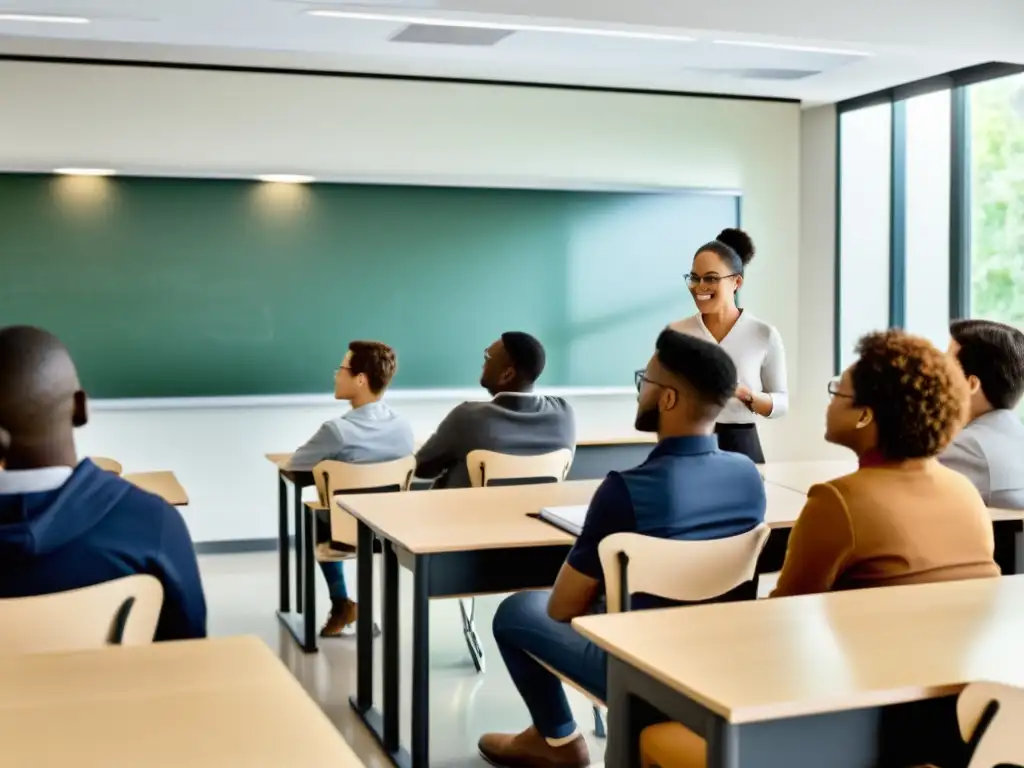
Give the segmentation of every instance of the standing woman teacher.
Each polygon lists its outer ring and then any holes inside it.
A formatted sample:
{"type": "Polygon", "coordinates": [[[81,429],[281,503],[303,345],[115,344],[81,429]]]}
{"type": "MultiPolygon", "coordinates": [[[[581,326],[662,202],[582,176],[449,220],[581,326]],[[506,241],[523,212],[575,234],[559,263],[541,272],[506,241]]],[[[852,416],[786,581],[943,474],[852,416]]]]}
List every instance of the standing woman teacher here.
{"type": "Polygon", "coordinates": [[[749,311],[737,308],[736,295],[744,280],[744,270],[755,254],[754,244],[746,233],[738,229],[725,229],[712,241],[698,249],[686,278],[697,308],[695,315],[671,324],[671,329],[719,344],[731,357],[737,369],[739,385],[734,399],[723,410],[715,429],[721,449],[745,454],[760,465],[765,461],[757,431],[756,419],[782,417],[788,409],[785,354],[780,334],[774,327],[756,318],[749,311]]]}

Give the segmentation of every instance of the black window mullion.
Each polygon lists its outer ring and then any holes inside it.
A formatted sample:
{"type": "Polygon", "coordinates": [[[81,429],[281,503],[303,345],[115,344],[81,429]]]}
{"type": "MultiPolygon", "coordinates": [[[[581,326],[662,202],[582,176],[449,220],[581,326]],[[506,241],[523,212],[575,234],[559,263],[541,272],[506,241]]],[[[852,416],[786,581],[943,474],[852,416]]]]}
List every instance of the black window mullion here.
{"type": "Polygon", "coordinates": [[[971,243],[971,143],[969,90],[966,86],[953,88],[951,96],[951,170],[950,183],[949,310],[951,320],[970,317],[971,289],[970,277],[971,243]]]}
{"type": "Polygon", "coordinates": [[[897,101],[892,104],[890,195],[889,309],[889,327],[901,327],[905,326],[906,301],[906,101],[897,101]]]}

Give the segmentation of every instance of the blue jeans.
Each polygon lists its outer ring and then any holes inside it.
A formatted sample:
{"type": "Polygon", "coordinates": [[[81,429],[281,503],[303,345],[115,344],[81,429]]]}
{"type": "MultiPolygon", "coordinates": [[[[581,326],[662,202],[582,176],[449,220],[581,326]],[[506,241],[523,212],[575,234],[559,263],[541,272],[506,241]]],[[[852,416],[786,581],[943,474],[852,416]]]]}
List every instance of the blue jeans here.
{"type": "Polygon", "coordinates": [[[577,729],[561,681],[539,664],[532,656],[557,670],[600,699],[606,699],[607,681],[607,654],[580,635],[568,624],[554,621],[547,614],[548,592],[519,592],[503,600],[493,619],[493,634],[510,675],[524,701],[539,732],[546,738],[566,738],[577,729]]]}
{"type": "Polygon", "coordinates": [[[320,568],[327,584],[332,601],[339,600],[343,600],[348,598],[347,586],[344,574],[342,562],[336,562],[324,561],[319,563],[320,568]]]}

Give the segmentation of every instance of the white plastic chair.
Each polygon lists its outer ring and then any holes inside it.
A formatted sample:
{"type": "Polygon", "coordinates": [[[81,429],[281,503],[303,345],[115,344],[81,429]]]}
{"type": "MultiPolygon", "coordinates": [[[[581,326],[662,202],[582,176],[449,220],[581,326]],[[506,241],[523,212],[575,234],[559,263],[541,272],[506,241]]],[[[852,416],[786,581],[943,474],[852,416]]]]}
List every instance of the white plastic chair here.
{"type": "Polygon", "coordinates": [[[971,755],[967,768],[992,768],[1003,765],[1024,765],[1024,737],[1021,733],[1020,725],[1024,720],[1024,689],[991,682],[978,682],[970,685],[962,691],[957,703],[957,713],[961,735],[968,747],[971,755]]]}
{"type": "MultiPolygon", "coordinates": [[[[598,548],[604,579],[607,613],[616,613],[630,610],[630,594],[641,593],[681,603],[711,601],[731,594],[736,599],[755,599],[757,594],[756,571],[758,560],[770,533],[769,525],[762,523],[748,532],[726,538],[706,540],[672,540],[631,533],[614,534],[602,540],[598,548]]],[[[571,680],[545,666],[560,679],[588,697],[594,705],[595,733],[599,738],[606,736],[602,713],[604,703],[571,680]]]]}
{"type": "MultiPolygon", "coordinates": [[[[466,459],[471,487],[492,487],[551,483],[563,481],[567,476],[573,460],[573,450],[566,448],[540,455],[513,455],[484,450],[471,450],[466,459]]],[[[459,603],[465,640],[474,665],[478,673],[483,672],[485,667],[484,652],[475,628],[475,598],[469,598],[469,611],[466,607],[466,599],[460,598],[459,603]]]]}
{"type": "Polygon", "coordinates": [[[598,548],[605,582],[607,611],[613,613],[629,610],[628,594],[643,593],[678,602],[703,602],[719,598],[746,584],[753,585],[749,598],[756,598],[756,570],[758,559],[768,539],[770,531],[768,524],[762,523],[746,533],[724,538],[705,540],[672,540],[627,533],[612,534],[601,541],[598,548]]]}
{"type": "Polygon", "coordinates": [[[121,578],[88,587],[30,597],[0,599],[0,653],[16,654],[89,650],[111,645],[142,645],[151,643],[157,626],[163,601],[163,587],[154,576],[140,574],[121,578]]]}
{"type": "MultiPolygon", "coordinates": [[[[416,457],[411,455],[394,461],[368,464],[355,464],[331,460],[322,461],[315,466],[312,472],[319,498],[319,505],[307,504],[302,531],[296,533],[300,540],[296,544],[302,548],[302,585],[301,630],[290,621],[284,622],[304,652],[317,651],[315,570],[314,562],[336,562],[354,557],[356,553],[358,522],[350,515],[333,516],[331,502],[334,496],[344,493],[349,494],[404,492],[409,490],[416,467],[416,457]],[[316,539],[317,517],[324,511],[331,525],[330,541],[317,544],[316,539]],[[332,547],[333,543],[341,544],[346,549],[340,550],[332,547]]],[[[372,611],[372,606],[362,606],[363,611],[372,611]]]]}

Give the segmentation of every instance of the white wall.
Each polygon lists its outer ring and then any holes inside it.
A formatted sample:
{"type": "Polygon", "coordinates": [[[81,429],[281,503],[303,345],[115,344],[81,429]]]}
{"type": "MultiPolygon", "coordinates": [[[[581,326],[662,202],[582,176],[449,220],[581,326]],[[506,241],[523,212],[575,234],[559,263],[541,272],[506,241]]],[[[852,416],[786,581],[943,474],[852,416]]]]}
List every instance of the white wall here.
{"type": "Polygon", "coordinates": [[[801,119],[800,200],[800,278],[798,300],[800,322],[799,339],[801,353],[797,362],[797,378],[800,394],[800,406],[791,426],[804,442],[804,448],[797,452],[800,459],[849,458],[848,452],[823,443],[825,413],[829,400],[827,383],[834,373],[834,318],[836,211],[836,159],[837,115],[833,104],[802,111],[801,119]]]}
{"type": "MultiPolygon", "coordinates": [[[[808,408],[804,403],[806,324],[831,328],[831,317],[807,316],[793,294],[807,285],[801,266],[800,198],[801,114],[797,104],[447,83],[51,64],[0,62],[0,170],[47,170],[59,166],[110,166],[129,173],[238,176],[261,172],[307,172],[322,178],[491,185],[728,188],[743,191],[743,224],[756,238],[759,253],[745,286],[744,301],[752,312],[777,325],[787,345],[793,405],[789,418],[764,425],[766,452],[774,458],[813,458],[816,447],[807,445],[808,408]]],[[[117,456],[130,469],[175,469],[194,500],[187,517],[197,540],[270,537],[275,534],[276,496],[273,474],[262,453],[289,449],[336,409],[331,407],[268,407],[241,409],[98,411],[80,439],[81,452],[117,456]]],[[[634,397],[577,399],[582,435],[618,434],[629,429],[634,397]]],[[[411,399],[396,404],[426,433],[455,401],[411,399]]],[[[681,277],[691,253],[680,253],[680,276],[651,275],[652,280],[679,279],[678,318],[694,311],[681,277]]]]}

